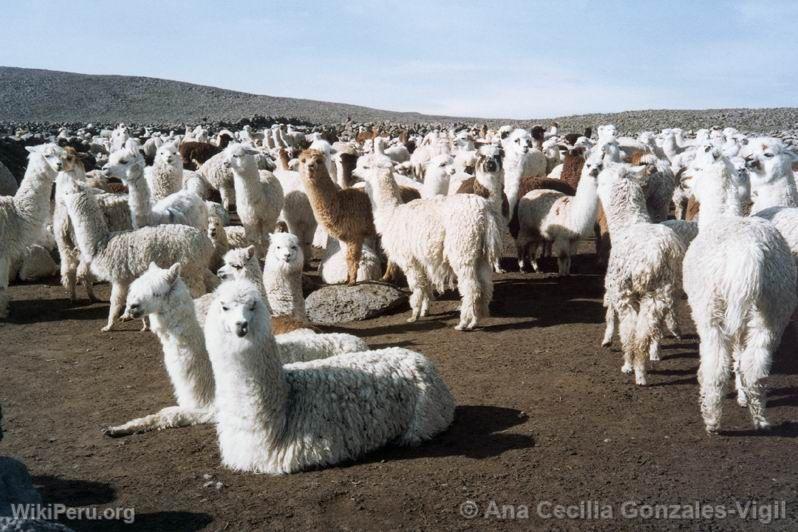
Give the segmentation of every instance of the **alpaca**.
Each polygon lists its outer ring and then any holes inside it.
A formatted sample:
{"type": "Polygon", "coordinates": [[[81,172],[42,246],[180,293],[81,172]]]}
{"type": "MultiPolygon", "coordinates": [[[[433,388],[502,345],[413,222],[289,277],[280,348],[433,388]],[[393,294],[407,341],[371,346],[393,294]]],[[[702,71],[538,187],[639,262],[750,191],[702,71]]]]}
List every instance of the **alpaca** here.
{"type": "Polygon", "coordinates": [[[537,248],[541,241],[552,241],[552,250],[558,261],[558,273],[562,276],[570,274],[571,255],[575,253],[577,240],[586,236],[595,224],[598,206],[597,185],[597,178],[604,165],[600,158],[592,157],[585,164],[574,197],[552,190],[534,190],[522,197],[518,204],[519,231],[516,240],[517,251],[520,271],[524,271],[524,264],[531,251],[533,269],[538,272],[538,265],[536,260],[537,248]]]}
{"type": "Polygon", "coordinates": [[[303,253],[297,237],[289,233],[272,233],[270,237],[270,247],[266,255],[263,276],[263,284],[272,316],[291,316],[298,320],[306,321],[305,302],[302,290],[302,271],[304,263],[303,253]]]}
{"type": "MultiPolygon", "coordinates": [[[[215,419],[213,374],[205,344],[201,323],[197,318],[189,291],[179,276],[180,264],[174,264],[168,269],[160,269],[152,262],[147,270],[130,285],[123,320],[150,318],[152,329],[158,337],[163,349],[166,368],[173,386],[178,406],[164,408],[155,414],[136,419],[119,426],[106,428],[108,436],[120,436],[135,433],[211,422],[215,419]]],[[[276,337],[279,360],[283,363],[308,361],[340,354],[368,350],[368,345],[362,340],[349,334],[313,334],[303,330],[276,337]]]]}
{"type": "Polygon", "coordinates": [[[362,252],[362,248],[365,240],[376,236],[372,209],[368,198],[361,190],[351,189],[338,190],[325,169],[322,152],[311,150],[304,150],[300,156],[300,174],[313,210],[315,217],[327,233],[347,245],[347,261],[348,267],[347,282],[350,286],[357,282],[357,274],[362,252]]]}
{"type": "MultiPolygon", "coordinates": [[[[336,239],[328,236],[327,244],[319,265],[319,275],[325,284],[341,284],[347,282],[348,271],[347,256],[348,252],[347,246],[336,239]]],[[[380,257],[368,244],[364,243],[357,274],[357,282],[380,280],[383,275],[380,257]]]]}
{"type": "Polygon", "coordinates": [[[656,353],[651,344],[658,345],[668,318],[668,310],[673,306],[685,247],[681,239],[668,227],[661,224],[652,224],[646,208],[644,191],[645,179],[656,170],[650,166],[635,170],[624,164],[605,164],[605,168],[599,173],[598,192],[606,217],[612,241],[605,283],[605,303],[608,323],[615,320],[611,313],[617,312],[620,320],[620,331],[624,358],[623,373],[634,373],[637,385],[646,385],[646,359],[656,353]]]}
{"type": "Polygon", "coordinates": [[[156,150],[153,166],[144,168],[144,173],[153,201],[157,202],[181,190],[183,186],[183,161],[180,155],[177,141],[163,144],[156,150]]]}
{"type": "Polygon", "coordinates": [[[756,429],[769,428],[765,415],[765,389],[763,381],[769,374],[773,351],[778,347],[781,336],[798,301],[796,294],[796,265],[786,241],[772,223],[757,217],[742,217],[742,204],[731,164],[718,147],[708,143],[699,148],[696,163],[700,174],[693,185],[693,192],[700,204],[699,233],[688,250],[684,260],[684,287],[700,339],[700,364],[698,376],[701,389],[700,406],[706,430],[710,433],[717,432],[720,426],[723,399],[731,371],[735,373],[739,405],[747,405],[756,429]]]}
{"type": "Polygon", "coordinates": [[[450,178],[452,174],[450,172],[452,160],[449,155],[440,155],[430,159],[426,164],[426,168],[424,174],[424,181],[421,193],[421,198],[430,198],[439,195],[447,195],[449,187],[450,178]]]}
{"type": "Polygon", "coordinates": [[[213,244],[214,248],[214,252],[209,264],[210,271],[215,271],[221,267],[224,263],[223,256],[229,251],[230,246],[224,226],[221,220],[215,216],[210,216],[209,221],[207,235],[213,244]]]}
{"type": "Polygon", "coordinates": [[[82,256],[89,260],[91,270],[98,278],[112,283],[111,301],[107,325],[101,331],[110,331],[116,319],[122,311],[128,287],[135,278],[146,270],[151,261],[166,266],[180,261],[190,288],[198,295],[205,292],[204,276],[213,251],[212,244],[205,234],[192,227],[181,225],[167,225],[141,228],[130,231],[110,232],[95,197],[87,191],[65,193],[64,200],[75,232],[76,240],[82,256]]]}
{"type": "MultiPolygon", "coordinates": [[[[194,227],[203,232],[207,232],[208,220],[207,207],[202,199],[195,193],[185,190],[178,190],[162,199],[153,205],[151,201],[151,188],[147,183],[144,171],[144,159],[140,153],[124,149],[111,154],[108,164],[104,166],[104,170],[108,175],[122,179],[127,185],[129,189],[128,202],[135,229],[163,224],[181,224],[194,227]]],[[[166,188],[160,182],[161,191],[165,192],[166,188]]]]}
{"type": "Polygon", "coordinates": [[[58,172],[62,170],[66,154],[63,149],[54,144],[47,144],[35,147],[25,147],[29,153],[28,164],[22,181],[14,196],[0,196],[0,240],[3,244],[0,248],[0,318],[8,318],[9,297],[7,291],[11,263],[22,257],[28,247],[37,241],[43,231],[49,215],[50,197],[53,182],[58,172]]]}
{"type": "Polygon", "coordinates": [[[357,458],[387,444],[416,445],[444,431],[453,420],[455,401],[432,363],[422,355],[399,348],[341,355],[317,361],[284,365],[279,360],[266,305],[256,287],[244,281],[222,284],[206,321],[205,339],[216,382],[217,432],[223,465],[233,470],[272,474],[286,474],[313,467],[326,466],[357,458]]]}
{"type": "Polygon", "coordinates": [[[270,172],[259,172],[254,156],[257,151],[240,144],[232,143],[224,151],[224,165],[233,170],[235,191],[237,200],[237,211],[245,230],[248,241],[255,245],[259,257],[264,255],[268,247],[268,234],[273,231],[284,202],[283,191],[279,181],[270,172]]]}
{"type": "Polygon", "coordinates": [[[515,129],[503,142],[505,156],[504,163],[504,190],[508,199],[509,213],[514,211],[519,198],[519,186],[523,177],[545,177],[547,161],[545,155],[539,150],[532,148],[532,136],[523,129],[515,129]]]}
{"type": "Polygon", "coordinates": [[[214,190],[218,191],[221,197],[223,207],[228,211],[231,211],[236,201],[233,174],[229,167],[225,165],[225,155],[223,150],[200,165],[197,171],[200,177],[214,190]]]}
{"type": "Polygon", "coordinates": [[[382,245],[390,260],[400,267],[406,275],[412,293],[410,303],[412,310],[410,323],[427,314],[433,288],[442,292],[456,277],[462,298],[459,322],[455,330],[469,330],[474,328],[481,318],[489,315],[488,307],[493,293],[491,265],[499,259],[502,249],[501,235],[499,224],[487,201],[475,195],[467,194],[420,199],[402,205],[397,186],[389,169],[377,168],[369,175],[366,186],[374,211],[375,226],[382,238],[382,245]]]}
{"type": "MultiPolygon", "coordinates": [[[[280,218],[285,221],[289,232],[297,236],[301,243],[305,263],[305,267],[309,267],[312,256],[313,239],[318,225],[309,199],[300,176],[298,172],[288,170],[287,152],[282,148],[279,153],[280,166],[274,172],[282,187],[284,194],[284,203],[280,218]]],[[[345,170],[339,169],[339,180],[345,170]]],[[[341,158],[350,155],[341,153],[341,158]]],[[[351,179],[351,168],[348,173],[351,179]]]]}
{"type": "Polygon", "coordinates": [[[224,150],[232,139],[232,136],[228,133],[223,133],[219,135],[219,141],[217,145],[207,142],[185,141],[180,144],[179,149],[179,153],[183,163],[193,163],[197,168],[209,159],[224,150]]]}
{"type": "MultiPolygon", "coordinates": [[[[571,185],[559,179],[554,179],[543,177],[525,177],[520,180],[518,187],[519,198],[523,197],[530,192],[536,190],[554,190],[570,196],[575,195],[576,191],[571,185]]],[[[510,233],[513,238],[517,237],[519,229],[518,210],[518,202],[516,202],[516,208],[510,211],[511,216],[509,221],[508,228],[510,233]]]]}
{"type": "Polygon", "coordinates": [[[566,153],[563,159],[562,170],[560,173],[559,179],[568,184],[576,191],[585,161],[585,150],[581,148],[573,148],[566,153]]]}
{"type": "Polygon", "coordinates": [[[754,201],[750,212],[755,213],[771,207],[798,207],[798,193],[792,168],[793,156],[780,139],[769,138],[752,139],[749,145],[749,155],[746,159],[746,168],[748,169],[751,182],[751,190],[754,201]]]}

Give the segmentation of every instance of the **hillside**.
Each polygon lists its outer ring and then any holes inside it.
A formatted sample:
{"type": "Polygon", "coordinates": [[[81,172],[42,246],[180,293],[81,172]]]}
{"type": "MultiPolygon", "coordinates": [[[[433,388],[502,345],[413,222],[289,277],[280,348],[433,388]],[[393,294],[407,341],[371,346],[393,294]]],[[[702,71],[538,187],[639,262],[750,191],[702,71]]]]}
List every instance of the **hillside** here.
{"type": "MultiPolygon", "coordinates": [[[[151,125],[225,121],[233,122],[256,115],[294,118],[316,124],[340,123],[350,117],[357,122],[389,121],[398,123],[437,122],[487,122],[483,119],[445,117],[387,111],[346,104],[252,94],[182,82],[143,77],[107,75],[91,75],[0,66],[0,122],[81,122],[110,123],[121,121],[151,125]]],[[[768,131],[798,128],[798,108],[772,109],[660,110],[630,111],[619,113],[582,115],[556,118],[564,131],[580,130],[586,126],[614,122],[623,132],[679,126],[690,129],[715,125],[732,126],[749,131],[768,131]]],[[[553,119],[530,119],[516,122],[523,125],[547,123],[553,119]]],[[[486,121],[494,124],[514,121],[496,119],[486,121]]]]}

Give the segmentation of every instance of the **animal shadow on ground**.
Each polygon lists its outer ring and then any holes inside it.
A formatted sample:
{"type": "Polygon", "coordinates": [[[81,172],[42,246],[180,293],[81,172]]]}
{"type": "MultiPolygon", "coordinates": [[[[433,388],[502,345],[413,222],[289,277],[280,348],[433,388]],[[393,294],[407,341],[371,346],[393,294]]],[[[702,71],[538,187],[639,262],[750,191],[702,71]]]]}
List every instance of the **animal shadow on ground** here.
{"type": "Polygon", "coordinates": [[[42,300],[11,300],[11,312],[8,322],[18,324],[30,324],[48,322],[58,322],[64,320],[102,320],[108,317],[108,302],[89,303],[87,300],[71,303],[67,298],[61,299],[49,300],[46,305],[42,305],[42,300]]]}
{"type": "Polygon", "coordinates": [[[165,530],[177,530],[189,532],[204,529],[213,522],[213,518],[210,514],[184,511],[166,511],[168,512],[136,513],[132,523],[127,523],[123,520],[65,521],[66,525],[72,527],[76,530],[98,532],[129,531],[140,531],[145,532],[165,530]]]}
{"type": "Polygon", "coordinates": [[[72,479],[65,479],[46,475],[32,477],[33,485],[40,493],[44,501],[48,503],[60,503],[70,507],[75,507],[104,504],[114,501],[116,497],[116,490],[110,485],[105,483],[72,479]]]}
{"type": "Polygon", "coordinates": [[[756,430],[752,429],[740,430],[722,430],[718,433],[723,436],[736,437],[777,437],[794,438],[798,437],[798,423],[787,421],[777,425],[772,426],[770,430],[756,430]]]}
{"type": "Polygon", "coordinates": [[[536,318],[536,326],[543,327],[574,323],[603,323],[606,310],[600,302],[590,298],[601,299],[602,292],[593,289],[591,277],[584,276],[571,278],[557,279],[550,278],[538,279],[531,278],[501,280],[494,283],[494,294],[491,306],[491,317],[514,318],[536,318]]]}
{"type": "Polygon", "coordinates": [[[786,387],[782,388],[776,388],[768,390],[767,396],[768,398],[767,405],[768,407],[789,406],[798,406],[798,387],[786,387]]]}
{"type": "Polygon", "coordinates": [[[509,450],[534,447],[535,443],[533,437],[523,434],[504,434],[500,432],[524,423],[529,419],[527,415],[517,409],[479,405],[463,405],[456,407],[454,421],[447,431],[432,440],[417,447],[389,447],[371,454],[368,458],[368,462],[390,461],[430,457],[465,456],[469,458],[481,459],[498,456],[509,450]]]}

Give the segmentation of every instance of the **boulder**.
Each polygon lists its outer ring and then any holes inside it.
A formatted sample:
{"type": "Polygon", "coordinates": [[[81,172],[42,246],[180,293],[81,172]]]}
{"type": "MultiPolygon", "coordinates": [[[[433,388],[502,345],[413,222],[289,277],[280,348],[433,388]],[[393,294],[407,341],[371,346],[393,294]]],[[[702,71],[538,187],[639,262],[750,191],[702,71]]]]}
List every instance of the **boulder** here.
{"type": "Polygon", "coordinates": [[[393,285],[379,282],[364,282],[354,286],[342,285],[334,285],[326,286],[315,291],[306,298],[306,310],[309,320],[313,323],[324,325],[331,325],[368,319],[395,312],[405,309],[408,301],[407,294],[393,285]]]}

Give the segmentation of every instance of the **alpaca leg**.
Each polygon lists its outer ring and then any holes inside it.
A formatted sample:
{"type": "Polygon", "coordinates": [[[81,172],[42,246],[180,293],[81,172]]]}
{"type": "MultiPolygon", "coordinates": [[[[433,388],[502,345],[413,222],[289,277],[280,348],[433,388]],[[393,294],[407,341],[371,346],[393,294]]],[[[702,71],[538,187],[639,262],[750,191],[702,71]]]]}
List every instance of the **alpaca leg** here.
{"type": "Polygon", "coordinates": [[[615,309],[609,302],[605,301],[606,310],[605,319],[606,326],[604,335],[601,346],[607,347],[611,346],[616,327],[617,322],[615,309]]]}
{"type": "Polygon", "coordinates": [[[426,296],[426,289],[427,279],[420,266],[416,264],[408,264],[408,266],[404,269],[410,290],[411,290],[411,295],[409,299],[409,303],[411,307],[411,317],[406,321],[414,322],[420,317],[422,309],[426,296]]]}
{"type": "Polygon", "coordinates": [[[728,339],[724,337],[719,327],[703,324],[697,324],[701,340],[699,349],[700,353],[699,381],[700,385],[700,401],[701,411],[707,432],[714,433],[719,429],[722,411],[722,402],[731,364],[731,356],[728,339]]]}
{"type": "Polygon", "coordinates": [[[157,430],[190,426],[214,422],[214,409],[184,408],[179,406],[165,407],[156,413],[132,420],[121,425],[108,427],[102,432],[111,437],[117,437],[157,430]]]}
{"type": "Polygon", "coordinates": [[[659,343],[656,332],[657,326],[656,303],[653,298],[648,296],[641,299],[635,330],[635,338],[634,365],[636,384],[641,385],[647,385],[646,372],[646,362],[648,358],[656,356],[656,359],[652,358],[652,360],[659,360],[659,352],[658,354],[659,343]]]}
{"type": "Polygon", "coordinates": [[[401,270],[394,262],[389,260],[387,263],[385,272],[381,280],[384,282],[395,284],[398,282],[401,270]]]}
{"type": "Polygon", "coordinates": [[[568,276],[570,272],[570,242],[558,239],[552,243],[546,243],[552,246],[552,250],[558,261],[558,276],[568,276]]]}
{"type": "Polygon", "coordinates": [[[95,302],[99,299],[94,295],[93,287],[94,279],[90,269],[90,262],[81,260],[78,266],[77,275],[85,289],[90,302],[95,302]]]}
{"type": "Polygon", "coordinates": [[[773,351],[778,345],[780,334],[776,334],[772,324],[766,322],[759,311],[754,311],[750,320],[746,344],[738,362],[737,373],[740,377],[740,382],[745,396],[755,429],[766,429],[770,427],[765,415],[766,401],[766,391],[764,380],[769,374],[773,351]]]}
{"type": "Polygon", "coordinates": [[[675,305],[666,312],[665,317],[666,325],[671,335],[678,340],[681,340],[681,330],[678,319],[676,308],[675,305]]]}
{"type": "Polygon", "coordinates": [[[67,291],[70,302],[74,303],[76,299],[77,272],[79,264],[79,258],[75,256],[76,254],[65,249],[61,254],[60,272],[61,276],[61,284],[67,291]]]}
{"type": "Polygon", "coordinates": [[[222,204],[227,211],[230,213],[235,202],[235,191],[232,183],[228,184],[223,182],[219,189],[220,197],[221,195],[222,204]]]}
{"type": "Polygon", "coordinates": [[[527,246],[527,254],[530,260],[533,272],[539,272],[538,256],[539,240],[531,240],[527,246]]]}
{"type": "Polygon", "coordinates": [[[624,360],[624,363],[621,369],[623,373],[629,374],[633,373],[635,330],[637,319],[637,313],[630,303],[622,303],[617,306],[620,324],[619,330],[624,360]]]}
{"type": "Polygon", "coordinates": [[[458,290],[461,295],[460,319],[458,325],[454,328],[459,331],[472,329],[478,324],[480,289],[480,285],[477,273],[474,267],[465,266],[456,269],[456,273],[458,282],[458,290]]]}
{"type": "Polygon", "coordinates": [[[303,250],[305,267],[310,268],[312,257],[313,259],[313,239],[315,234],[316,225],[304,228],[298,236],[301,238],[301,245],[303,250]]]}
{"type": "Polygon", "coordinates": [[[493,294],[493,281],[490,267],[486,260],[481,260],[478,266],[477,273],[479,281],[478,315],[479,318],[491,316],[490,315],[489,305],[492,300],[493,294]]]}
{"type": "Polygon", "coordinates": [[[113,325],[117,318],[121,315],[124,308],[129,284],[118,282],[113,282],[110,299],[110,307],[107,325],[100,330],[106,332],[111,331],[113,325]]]}
{"type": "Polygon", "coordinates": [[[526,238],[522,238],[520,234],[516,241],[516,247],[519,271],[523,272],[525,269],[527,260],[528,252],[528,241],[526,238]]]}
{"type": "Polygon", "coordinates": [[[10,261],[7,255],[4,254],[0,256],[0,319],[4,319],[8,317],[9,313],[9,297],[8,292],[10,261]]]}
{"type": "Polygon", "coordinates": [[[347,254],[346,254],[348,274],[347,275],[347,284],[351,286],[356,284],[357,280],[357,274],[362,254],[363,241],[356,241],[347,244],[347,254]]]}

